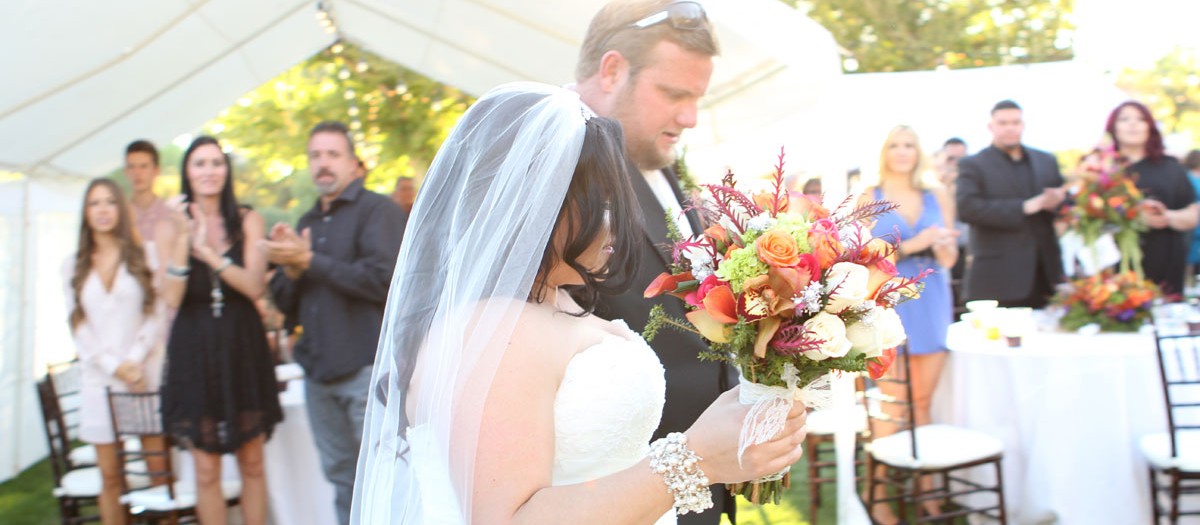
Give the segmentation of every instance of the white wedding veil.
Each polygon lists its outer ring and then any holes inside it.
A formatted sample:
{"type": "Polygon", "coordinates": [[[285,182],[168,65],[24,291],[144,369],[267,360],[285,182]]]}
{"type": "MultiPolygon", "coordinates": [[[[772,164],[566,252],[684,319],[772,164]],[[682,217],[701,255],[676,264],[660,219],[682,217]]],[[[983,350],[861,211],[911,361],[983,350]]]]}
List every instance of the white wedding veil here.
{"type": "Polygon", "coordinates": [[[439,151],[428,172],[409,221],[391,285],[371,384],[350,522],[365,525],[396,524],[470,523],[474,460],[484,400],[518,316],[528,299],[579,159],[591,113],[575,93],[555,86],[516,82],[492,89],[467,111],[439,151]]]}

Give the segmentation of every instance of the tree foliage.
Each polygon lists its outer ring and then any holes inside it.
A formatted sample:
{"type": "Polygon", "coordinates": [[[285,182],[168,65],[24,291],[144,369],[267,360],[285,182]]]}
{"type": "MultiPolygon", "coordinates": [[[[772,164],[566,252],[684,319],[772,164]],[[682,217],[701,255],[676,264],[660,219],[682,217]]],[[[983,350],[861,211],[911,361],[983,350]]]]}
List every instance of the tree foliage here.
{"type": "Polygon", "coordinates": [[[369,170],[366,187],[382,193],[390,193],[397,178],[404,176],[420,179],[451,128],[473,100],[460,91],[392,63],[350,43],[340,42],[282,73],[246,95],[206,125],[204,131],[220,138],[240,159],[235,166],[238,198],[260,210],[270,223],[280,219],[291,222],[310,207],[317,194],[308,173],[305,149],[309,130],[321,120],[340,120],[352,128],[358,152],[369,170]]]}
{"type": "Polygon", "coordinates": [[[1151,68],[1139,70],[1126,69],[1119,76],[1117,85],[1151,108],[1162,132],[1166,134],[1175,133],[1191,133],[1194,145],[1200,138],[1200,50],[1193,48],[1178,47],[1161,58],[1151,68]]]}
{"type": "Polygon", "coordinates": [[[843,67],[848,72],[885,72],[935,69],[941,67],[952,69],[1062,60],[1073,58],[1072,43],[1074,26],[1069,18],[1076,0],[781,0],[806,12],[809,16],[829,30],[845,53],[843,67]]]}

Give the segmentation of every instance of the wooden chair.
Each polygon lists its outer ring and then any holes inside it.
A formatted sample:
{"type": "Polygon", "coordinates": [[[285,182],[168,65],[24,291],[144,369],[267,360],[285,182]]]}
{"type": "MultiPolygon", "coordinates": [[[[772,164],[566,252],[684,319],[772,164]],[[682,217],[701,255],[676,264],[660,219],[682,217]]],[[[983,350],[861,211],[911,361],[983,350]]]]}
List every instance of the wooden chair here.
{"type": "Polygon", "coordinates": [[[44,426],[50,453],[49,458],[55,485],[52,492],[59,505],[60,521],[63,525],[98,522],[99,517],[96,505],[102,484],[102,478],[97,467],[73,467],[69,458],[71,436],[63,412],[60,407],[51,377],[45,376],[35,384],[42,412],[44,426]]]}
{"type": "Polygon", "coordinates": [[[1168,426],[1167,431],[1143,436],[1139,443],[1141,451],[1149,465],[1149,470],[1153,523],[1158,524],[1165,516],[1171,524],[1177,523],[1180,516],[1200,516],[1200,508],[1186,510],[1180,509],[1180,495],[1200,493],[1200,403],[1200,336],[1194,333],[1167,335],[1156,335],[1157,357],[1165,402],[1168,426]]]}
{"type": "Polygon", "coordinates": [[[897,385],[903,393],[903,397],[888,396],[876,387],[868,389],[865,379],[859,381],[858,388],[866,400],[871,438],[867,445],[867,499],[865,503],[869,512],[873,511],[876,504],[898,503],[900,520],[909,520],[910,509],[915,516],[910,523],[949,522],[959,517],[977,514],[1007,522],[1002,473],[1003,444],[1000,440],[977,431],[946,425],[934,424],[915,427],[908,350],[901,345],[892,371],[875,383],[897,385]],[[961,475],[961,471],[969,468],[990,465],[995,469],[995,485],[978,483],[961,475]],[[970,507],[956,498],[979,493],[995,493],[995,504],[970,507]],[[935,515],[924,514],[921,503],[932,500],[954,501],[954,508],[935,515]],[[920,478],[935,475],[942,485],[925,492],[920,485],[920,478]],[[878,498],[875,490],[881,485],[894,489],[894,495],[878,498]],[[886,436],[880,435],[878,428],[884,424],[892,425],[897,431],[886,436]],[[898,415],[888,414],[883,407],[891,407],[898,415]]]}
{"type": "Polygon", "coordinates": [[[82,398],[81,390],[82,384],[82,366],[76,358],[72,360],[47,365],[47,376],[53,388],[66,430],[68,447],[68,461],[70,468],[77,468],[96,465],[96,451],[94,447],[88,444],[78,445],[78,432],[82,398]]]}
{"type": "MultiPolygon", "coordinates": [[[[162,439],[165,445],[162,450],[124,450],[119,452],[120,460],[126,479],[154,480],[160,482],[147,488],[128,486],[121,499],[133,520],[149,523],[170,523],[195,522],[196,489],[194,481],[181,481],[176,478],[172,459],[172,441],[169,434],[164,432],[160,411],[161,399],[158,392],[127,393],[107,390],[114,433],[118,439],[125,439],[150,437],[162,439]],[[153,470],[148,465],[163,464],[162,470],[153,470]],[[145,460],[161,457],[162,462],[145,460]]],[[[238,505],[241,487],[240,481],[222,481],[222,493],[228,505],[238,505]]]]}

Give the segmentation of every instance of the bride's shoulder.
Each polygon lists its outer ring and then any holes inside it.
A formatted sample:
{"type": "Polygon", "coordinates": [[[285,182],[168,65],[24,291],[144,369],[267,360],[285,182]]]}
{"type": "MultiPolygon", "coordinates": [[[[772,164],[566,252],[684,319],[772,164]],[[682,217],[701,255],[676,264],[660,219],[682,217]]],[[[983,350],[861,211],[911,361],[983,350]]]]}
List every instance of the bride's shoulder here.
{"type": "Polygon", "coordinates": [[[604,340],[607,335],[622,335],[620,328],[615,324],[592,315],[577,316],[563,311],[551,305],[531,305],[524,309],[515,326],[510,343],[510,350],[529,350],[551,359],[565,367],[567,361],[576,354],[604,340]]]}

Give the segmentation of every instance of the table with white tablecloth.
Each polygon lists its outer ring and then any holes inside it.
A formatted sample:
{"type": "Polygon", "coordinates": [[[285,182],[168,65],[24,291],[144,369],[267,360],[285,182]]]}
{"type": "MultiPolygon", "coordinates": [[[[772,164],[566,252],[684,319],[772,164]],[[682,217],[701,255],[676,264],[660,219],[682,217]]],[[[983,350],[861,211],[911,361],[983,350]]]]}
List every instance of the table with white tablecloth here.
{"type": "MultiPolygon", "coordinates": [[[[304,397],[304,380],[298,378],[287,381],[287,389],[279,395],[284,417],[264,446],[264,464],[268,493],[268,520],[275,525],[333,525],[337,523],[334,507],[334,488],[325,478],[321,468],[310,426],[304,397]]],[[[181,452],[177,459],[179,479],[187,479],[194,477],[192,461],[188,452],[181,452]]],[[[226,479],[238,479],[237,463],[231,454],[224,457],[222,477],[226,479]]],[[[231,523],[241,523],[240,509],[231,509],[231,523]]]]}
{"type": "MultiPolygon", "coordinates": [[[[1151,522],[1148,470],[1136,444],[1142,435],[1166,430],[1165,406],[1152,333],[1083,334],[1056,332],[1035,332],[1025,336],[1020,347],[1012,348],[961,322],[950,328],[947,344],[951,351],[933,399],[933,421],[979,430],[1004,441],[1003,473],[1010,522],[1020,524],[1130,524],[1151,522]]],[[[993,474],[981,471],[971,474],[990,481],[993,474]]]]}

